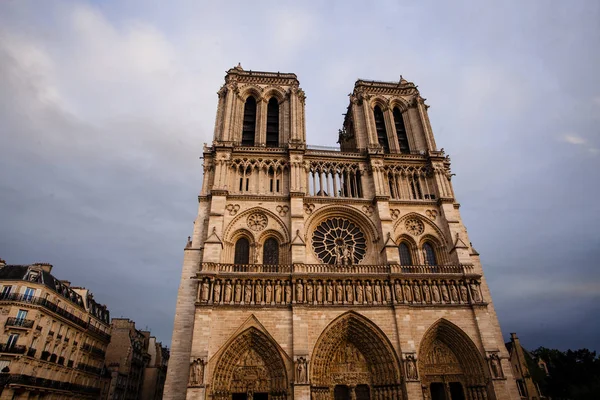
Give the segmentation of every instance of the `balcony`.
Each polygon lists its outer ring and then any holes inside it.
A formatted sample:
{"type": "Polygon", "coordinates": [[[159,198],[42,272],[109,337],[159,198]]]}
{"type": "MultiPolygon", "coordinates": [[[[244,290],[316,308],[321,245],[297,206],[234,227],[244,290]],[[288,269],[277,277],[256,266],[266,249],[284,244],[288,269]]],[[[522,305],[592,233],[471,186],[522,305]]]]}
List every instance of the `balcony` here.
{"type": "Polygon", "coordinates": [[[5,376],[5,385],[7,386],[14,387],[25,386],[30,388],[35,387],[47,389],[52,389],[64,391],[70,391],[80,393],[87,395],[97,395],[101,392],[99,387],[87,386],[66,382],[57,381],[25,375],[17,374],[5,376]]]}
{"type": "Polygon", "coordinates": [[[37,351],[35,348],[29,348],[27,351],[27,356],[31,357],[35,357],[35,355],[37,351]]]}
{"type": "Polygon", "coordinates": [[[59,357],[57,363],[57,364],[62,365],[64,365],[65,358],[63,357],[59,357]]]}
{"type": "Polygon", "coordinates": [[[33,327],[34,322],[33,320],[23,319],[22,318],[8,317],[4,327],[13,327],[18,328],[29,329],[33,327]]]}
{"type": "Polygon", "coordinates": [[[75,368],[78,370],[87,372],[99,375],[102,373],[102,369],[97,367],[94,367],[90,365],[82,363],[78,363],[77,367],[75,368]]]}
{"type": "Polygon", "coordinates": [[[26,346],[22,345],[13,345],[9,346],[8,344],[0,344],[0,353],[22,354],[26,353],[26,346]]]}
{"type": "Polygon", "coordinates": [[[212,272],[217,273],[237,273],[246,274],[250,273],[263,274],[283,274],[281,275],[312,274],[343,275],[351,276],[356,275],[444,275],[455,276],[459,275],[466,276],[475,275],[473,266],[469,265],[414,265],[410,266],[390,265],[351,265],[347,266],[328,264],[305,264],[283,265],[243,264],[201,263],[199,275],[212,272]]]}
{"type": "Polygon", "coordinates": [[[53,331],[49,331],[48,335],[50,336],[54,336],[55,332],[53,331]]]}
{"type": "Polygon", "coordinates": [[[103,359],[105,355],[105,351],[99,348],[86,343],[84,344],[83,344],[81,348],[85,351],[90,353],[98,358],[99,358],[103,359]]]}
{"type": "Polygon", "coordinates": [[[47,361],[49,358],[51,353],[47,351],[42,351],[40,359],[44,361],[47,361]]]}

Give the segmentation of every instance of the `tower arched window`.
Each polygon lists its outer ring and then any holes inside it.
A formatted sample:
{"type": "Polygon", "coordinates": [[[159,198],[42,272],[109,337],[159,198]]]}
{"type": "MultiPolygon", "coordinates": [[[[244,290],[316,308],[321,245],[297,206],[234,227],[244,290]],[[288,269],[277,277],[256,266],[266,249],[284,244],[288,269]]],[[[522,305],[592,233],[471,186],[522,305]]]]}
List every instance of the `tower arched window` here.
{"type": "Polygon", "coordinates": [[[263,264],[271,265],[275,265],[279,264],[279,243],[277,239],[273,238],[268,238],[265,242],[263,246],[263,264]]]}
{"type": "Polygon", "coordinates": [[[374,116],[375,124],[377,135],[378,142],[386,153],[389,152],[389,144],[387,134],[385,127],[384,115],[380,107],[375,105],[374,112],[374,116]]]}
{"type": "Polygon", "coordinates": [[[427,265],[437,265],[436,255],[433,247],[430,243],[426,242],[423,245],[423,250],[425,258],[425,261],[427,265]]]}
{"type": "Polygon", "coordinates": [[[412,265],[412,259],[409,247],[408,246],[405,242],[401,242],[403,243],[400,243],[399,248],[400,264],[403,266],[408,266],[412,265]]]}
{"type": "Polygon", "coordinates": [[[396,133],[400,150],[400,152],[405,154],[410,153],[409,143],[403,118],[399,108],[395,107],[393,110],[393,114],[395,126],[396,133]]]}
{"type": "Polygon", "coordinates": [[[249,96],[245,102],[243,118],[243,122],[242,139],[241,144],[244,146],[253,146],[255,142],[256,118],[256,113],[257,107],[256,100],[253,96],[249,96]]]}
{"type": "Polygon", "coordinates": [[[274,97],[269,100],[267,110],[266,144],[267,147],[279,147],[279,105],[277,99],[274,97]]]}
{"type": "Polygon", "coordinates": [[[243,237],[238,239],[235,245],[235,251],[234,264],[249,264],[250,244],[248,238],[243,237]]]}

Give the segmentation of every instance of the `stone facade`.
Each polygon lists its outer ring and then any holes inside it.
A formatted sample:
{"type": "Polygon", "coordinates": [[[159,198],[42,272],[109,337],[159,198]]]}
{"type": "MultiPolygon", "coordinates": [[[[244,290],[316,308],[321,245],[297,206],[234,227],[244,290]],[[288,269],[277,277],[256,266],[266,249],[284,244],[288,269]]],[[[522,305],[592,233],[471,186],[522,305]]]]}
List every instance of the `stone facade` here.
{"type": "Polygon", "coordinates": [[[104,382],[102,376],[106,348],[110,340],[109,312],[104,305],[98,304],[87,289],[73,286],[67,281],[60,281],[51,274],[52,265],[43,263],[30,265],[7,265],[0,259],[0,325],[4,328],[0,336],[0,371],[1,399],[97,399],[101,394],[104,382]]]}
{"type": "Polygon", "coordinates": [[[165,347],[152,336],[150,336],[148,343],[148,354],[150,357],[148,364],[144,370],[142,390],[140,397],[141,400],[158,400],[162,399],[165,380],[169,357],[169,350],[165,347]]]}
{"type": "Polygon", "coordinates": [[[546,364],[542,359],[537,359],[522,347],[519,339],[515,333],[511,333],[511,341],[506,343],[506,347],[509,353],[509,359],[521,398],[529,400],[545,399],[546,397],[542,395],[539,385],[534,379],[530,369],[530,363],[535,369],[535,365],[540,368],[543,373],[547,375],[548,371],[546,364]]]}
{"type": "Polygon", "coordinates": [[[295,74],[246,71],[239,66],[228,71],[219,97],[213,144],[204,147],[204,177],[193,234],[186,245],[176,309],[170,363],[163,399],[281,400],[286,399],[515,399],[519,397],[479,256],[470,243],[452,188],[449,157],[436,147],[425,104],[415,85],[405,80],[393,83],[358,80],[353,90],[343,126],[339,133],[340,150],[305,145],[304,95],[295,74]]]}

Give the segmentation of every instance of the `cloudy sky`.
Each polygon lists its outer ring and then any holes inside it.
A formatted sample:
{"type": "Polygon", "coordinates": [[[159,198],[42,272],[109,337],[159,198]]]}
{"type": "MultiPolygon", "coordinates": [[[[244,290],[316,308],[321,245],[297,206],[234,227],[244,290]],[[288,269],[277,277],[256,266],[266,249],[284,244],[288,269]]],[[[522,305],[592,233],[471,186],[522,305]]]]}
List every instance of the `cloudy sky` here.
{"type": "Polygon", "coordinates": [[[211,141],[217,97],[226,70],[240,62],[245,69],[296,72],[307,95],[307,139],[310,144],[334,145],[355,79],[398,80],[400,75],[416,83],[427,101],[437,143],[452,157],[455,189],[473,245],[480,252],[505,337],[516,331],[526,347],[589,348],[600,350],[600,128],[600,3],[596,1],[461,2],[397,1],[256,2],[44,1],[3,0],[0,7],[0,257],[13,264],[43,261],[53,263],[55,276],[92,289],[97,300],[108,305],[113,317],[126,316],[136,321],[138,328],[147,328],[169,345],[184,244],[192,229],[201,181],[202,143],[211,141]]]}

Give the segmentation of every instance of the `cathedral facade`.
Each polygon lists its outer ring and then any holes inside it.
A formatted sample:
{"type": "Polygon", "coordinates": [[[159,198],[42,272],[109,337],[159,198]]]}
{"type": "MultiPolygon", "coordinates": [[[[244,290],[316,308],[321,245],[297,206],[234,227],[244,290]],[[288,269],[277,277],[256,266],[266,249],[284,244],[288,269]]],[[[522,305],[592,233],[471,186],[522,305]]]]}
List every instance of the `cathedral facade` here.
{"type": "Polygon", "coordinates": [[[247,71],[238,66],[229,70],[219,93],[213,143],[204,147],[204,176],[193,233],[185,248],[164,399],[239,400],[382,400],[386,399],[503,400],[519,398],[499,325],[477,252],[472,248],[451,186],[450,159],[436,145],[428,117],[428,107],[414,84],[403,79],[398,82],[356,81],[339,135],[340,149],[307,146],[305,138],[305,95],[295,74],[247,71]]]}

